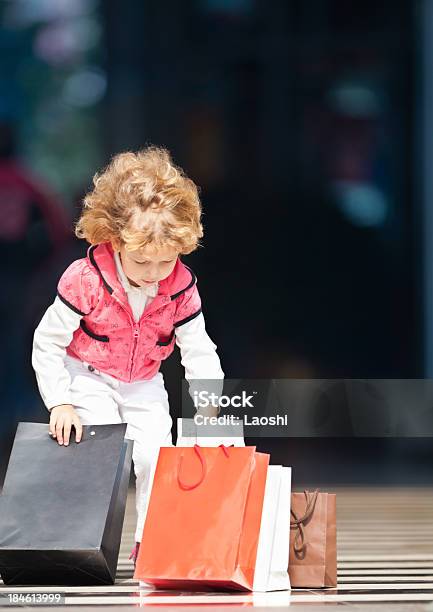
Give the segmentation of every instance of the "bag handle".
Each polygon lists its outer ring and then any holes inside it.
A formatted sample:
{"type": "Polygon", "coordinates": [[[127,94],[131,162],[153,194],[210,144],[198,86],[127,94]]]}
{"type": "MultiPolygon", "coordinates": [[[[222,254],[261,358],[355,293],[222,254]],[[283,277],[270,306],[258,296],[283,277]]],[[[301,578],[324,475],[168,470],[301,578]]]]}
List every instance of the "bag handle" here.
{"type": "MultiPolygon", "coordinates": [[[[191,490],[199,486],[203,481],[207,471],[207,468],[205,458],[201,451],[201,447],[197,444],[194,444],[194,450],[198,457],[200,461],[202,469],[201,475],[199,479],[196,483],[192,484],[187,484],[182,481],[180,475],[181,467],[183,459],[183,455],[180,457],[178,466],[177,479],[179,485],[181,489],[186,490],[191,490]]],[[[218,445],[223,451],[227,458],[229,457],[228,448],[222,444],[218,445]]]]}
{"type": "Polygon", "coordinates": [[[314,510],[317,498],[320,489],[316,489],[312,494],[310,498],[307,490],[303,490],[306,498],[306,507],[305,512],[303,517],[298,518],[291,507],[291,513],[295,520],[290,522],[290,527],[298,528],[298,532],[295,537],[294,544],[294,550],[297,555],[300,555],[303,551],[305,547],[304,534],[303,524],[309,519],[312,514],[314,510]],[[301,545],[298,545],[298,541],[299,537],[301,541],[301,545]]]}

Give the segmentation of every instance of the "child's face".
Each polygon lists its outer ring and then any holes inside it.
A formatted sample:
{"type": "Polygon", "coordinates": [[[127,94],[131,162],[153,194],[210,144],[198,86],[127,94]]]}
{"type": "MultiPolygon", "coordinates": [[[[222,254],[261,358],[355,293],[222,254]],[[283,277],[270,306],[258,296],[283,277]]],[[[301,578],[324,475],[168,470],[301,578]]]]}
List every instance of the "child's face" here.
{"type": "Polygon", "coordinates": [[[164,280],[172,271],[176,263],[179,252],[172,248],[168,247],[157,249],[148,246],[138,251],[127,251],[123,244],[119,249],[123,269],[130,283],[135,286],[143,286],[164,280]]]}

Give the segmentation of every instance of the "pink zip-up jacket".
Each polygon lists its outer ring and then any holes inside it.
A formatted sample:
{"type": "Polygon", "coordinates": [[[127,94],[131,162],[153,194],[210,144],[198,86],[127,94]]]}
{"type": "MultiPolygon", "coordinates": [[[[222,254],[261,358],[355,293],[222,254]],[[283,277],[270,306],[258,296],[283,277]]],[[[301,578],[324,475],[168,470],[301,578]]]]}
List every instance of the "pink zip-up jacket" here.
{"type": "Polygon", "coordinates": [[[197,279],[193,271],[178,258],[172,273],[160,282],[158,292],[154,299],[147,304],[139,321],[135,322],[127,296],[118,278],[111,243],[106,242],[89,247],[86,257],[76,260],[65,270],[58,283],[57,294],[61,300],[75,312],[81,315],[80,327],[74,332],[72,340],[66,350],[67,354],[86,362],[99,370],[125,382],[130,382],[151,378],[158,372],[161,362],[171,354],[175,345],[175,328],[195,318],[201,311],[201,301],[197,287],[197,279]]]}

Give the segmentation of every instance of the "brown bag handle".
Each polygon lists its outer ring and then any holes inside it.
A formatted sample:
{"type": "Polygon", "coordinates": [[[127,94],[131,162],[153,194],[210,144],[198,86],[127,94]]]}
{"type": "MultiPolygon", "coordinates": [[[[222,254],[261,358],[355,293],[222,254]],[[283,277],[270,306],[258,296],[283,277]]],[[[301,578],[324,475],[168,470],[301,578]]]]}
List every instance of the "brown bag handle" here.
{"type": "Polygon", "coordinates": [[[304,492],[306,499],[306,507],[305,512],[303,517],[298,518],[291,507],[291,513],[295,520],[290,522],[290,528],[298,528],[298,532],[295,537],[294,544],[294,550],[297,555],[299,555],[303,552],[305,547],[303,523],[307,521],[313,513],[315,506],[319,489],[316,489],[309,498],[309,493],[306,489],[304,492]],[[301,541],[300,547],[298,544],[298,537],[301,541]]]}

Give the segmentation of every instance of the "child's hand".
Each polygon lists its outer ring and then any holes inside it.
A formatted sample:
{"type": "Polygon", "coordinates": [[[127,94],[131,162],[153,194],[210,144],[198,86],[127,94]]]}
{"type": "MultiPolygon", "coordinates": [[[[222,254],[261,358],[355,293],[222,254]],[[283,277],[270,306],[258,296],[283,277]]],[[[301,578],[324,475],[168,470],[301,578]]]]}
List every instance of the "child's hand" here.
{"type": "Polygon", "coordinates": [[[210,404],[207,406],[201,407],[196,410],[196,414],[198,415],[210,417],[215,417],[219,415],[221,409],[220,407],[215,405],[210,404]]]}
{"type": "Polygon", "coordinates": [[[68,446],[71,430],[71,426],[74,425],[76,433],[76,443],[80,442],[82,435],[82,427],[81,422],[73,406],[68,404],[52,407],[49,428],[49,433],[55,438],[57,438],[58,444],[68,446]]]}

